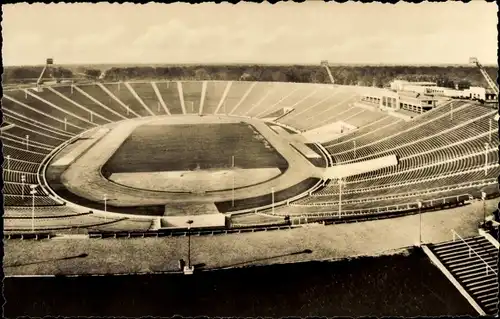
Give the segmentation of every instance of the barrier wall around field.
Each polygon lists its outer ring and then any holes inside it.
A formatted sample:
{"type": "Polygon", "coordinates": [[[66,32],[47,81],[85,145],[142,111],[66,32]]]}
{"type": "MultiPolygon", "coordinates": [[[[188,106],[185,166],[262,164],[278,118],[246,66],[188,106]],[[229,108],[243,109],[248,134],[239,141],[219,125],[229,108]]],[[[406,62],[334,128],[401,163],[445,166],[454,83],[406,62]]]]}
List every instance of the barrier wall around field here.
{"type": "Polygon", "coordinates": [[[186,228],[188,225],[188,221],[192,221],[191,227],[195,228],[218,227],[224,227],[226,224],[226,216],[222,214],[206,214],[202,215],[196,215],[176,216],[172,216],[162,217],[161,222],[161,228],[186,228]]]}

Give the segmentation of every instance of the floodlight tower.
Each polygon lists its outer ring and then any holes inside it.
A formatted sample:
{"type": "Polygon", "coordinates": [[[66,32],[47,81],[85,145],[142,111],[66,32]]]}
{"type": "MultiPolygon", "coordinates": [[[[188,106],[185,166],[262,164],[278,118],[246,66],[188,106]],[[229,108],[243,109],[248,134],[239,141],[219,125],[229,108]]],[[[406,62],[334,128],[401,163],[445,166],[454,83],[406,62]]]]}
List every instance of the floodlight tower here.
{"type": "Polygon", "coordinates": [[[494,82],[485,70],[476,57],[470,57],[469,59],[469,63],[474,64],[478,67],[480,71],[486,80],[489,86],[497,96],[498,98],[499,90],[499,89],[495,82],[494,82]]]}
{"type": "Polygon", "coordinates": [[[333,83],[331,84],[335,84],[335,80],[334,80],[333,76],[329,67],[329,64],[327,60],[323,60],[322,62],[321,60],[321,66],[325,67],[325,68],[327,72],[331,82],[333,83]]]}
{"type": "Polygon", "coordinates": [[[53,65],[53,58],[47,58],[43,69],[37,81],[36,86],[36,91],[39,92],[43,91],[41,85],[43,82],[42,80],[50,65],[53,65]]]}

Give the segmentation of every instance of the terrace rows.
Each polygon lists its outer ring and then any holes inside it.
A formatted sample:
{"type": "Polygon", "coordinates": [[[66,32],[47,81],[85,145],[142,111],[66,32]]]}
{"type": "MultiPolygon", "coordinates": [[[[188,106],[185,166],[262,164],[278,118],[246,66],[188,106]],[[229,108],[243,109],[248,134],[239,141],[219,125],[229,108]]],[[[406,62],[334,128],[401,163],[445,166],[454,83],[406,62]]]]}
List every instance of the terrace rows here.
{"type": "MultiPolygon", "coordinates": [[[[386,125],[374,130],[369,134],[363,131],[356,131],[351,134],[346,135],[344,138],[349,137],[350,140],[355,140],[358,150],[366,145],[371,145],[381,141],[391,139],[401,133],[415,129],[430,122],[435,121],[438,117],[446,115],[451,109],[450,104],[448,104],[423,114],[411,121],[407,122],[400,120],[393,122],[393,124],[389,123],[383,123],[386,125]]],[[[335,140],[331,142],[325,143],[325,147],[333,154],[341,154],[346,151],[336,145],[341,143],[337,143],[335,140]]],[[[454,107],[454,109],[458,108],[458,105],[454,107]]],[[[348,152],[351,148],[348,148],[348,152]]]]}
{"type": "MultiPolygon", "coordinates": [[[[469,199],[469,195],[461,196],[474,190],[471,188],[465,188],[458,191],[454,190],[450,191],[445,191],[437,193],[421,194],[400,198],[386,198],[378,200],[352,203],[342,203],[341,208],[341,218],[357,216],[361,217],[390,211],[400,211],[415,210],[418,208],[417,204],[419,201],[423,203],[423,208],[429,207],[433,207],[449,203],[456,203],[459,198],[465,198],[469,199]]],[[[275,208],[274,216],[283,216],[288,215],[293,216],[316,217],[328,217],[326,216],[338,217],[339,210],[338,203],[330,205],[318,206],[286,206],[275,208]]],[[[266,211],[265,214],[273,215],[271,211],[266,211]]]]}
{"type": "MultiPolygon", "coordinates": [[[[357,200],[362,200],[371,201],[376,198],[399,197],[406,197],[416,193],[423,194],[440,191],[444,189],[454,189],[459,193],[463,192],[459,189],[472,189],[471,184],[477,184],[476,188],[481,188],[486,185],[494,184],[500,172],[500,168],[497,166],[490,169],[486,175],[483,170],[472,170],[465,172],[460,172],[454,173],[435,179],[418,179],[410,180],[402,185],[386,185],[381,189],[368,189],[363,191],[355,192],[342,193],[342,201],[357,200]]],[[[304,204],[337,203],[339,198],[338,193],[334,194],[321,196],[311,196],[297,204],[304,204]]],[[[477,195],[477,189],[474,193],[477,195]]]]}
{"type": "Polygon", "coordinates": [[[336,158],[338,162],[355,162],[379,157],[385,154],[396,153],[401,156],[406,156],[453,143],[484,132],[488,131],[488,123],[494,113],[481,106],[474,105],[464,109],[464,108],[454,112],[455,114],[452,122],[448,116],[440,117],[421,125],[394,135],[389,138],[383,138],[373,143],[361,146],[356,142],[356,149],[351,151],[335,154],[331,154],[336,158]]]}
{"type": "MultiPolygon", "coordinates": [[[[400,185],[404,183],[432,178],[438,179],[442,176],[465,171],[480,169],[484,168],[485,158],[483,154],[473,155],[474,156],[465,157],[455,161],[443,162],[420,168],[416,168],[384,175],[363,180],[353,180],[347,183],[343,187],[343,192],[366,191],[371,188],[376,189],[382,187],[386,187],[389,185],[400,185]]],[[[498,151],[492,150],[488,153],[487,166],[494,166],[498,164],[498,151]]],[[[338,193],[338,185],[332,182],[332,185],[325,188],[318,192],[319,195],[326,194],[338,193]]],[[[443,182],[442,186],[448,185],[443,182]]]]}

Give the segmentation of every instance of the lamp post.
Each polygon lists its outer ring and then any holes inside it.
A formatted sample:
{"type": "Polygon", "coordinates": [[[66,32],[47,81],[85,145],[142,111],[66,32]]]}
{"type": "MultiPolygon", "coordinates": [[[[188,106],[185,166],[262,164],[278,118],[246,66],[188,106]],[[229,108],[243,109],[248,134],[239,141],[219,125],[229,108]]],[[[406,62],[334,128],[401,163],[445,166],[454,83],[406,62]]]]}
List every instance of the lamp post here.
{"type": "Polygon", "coordinates": [[[420,201],[418,201],[417,206],[418,204],[419,221],[419,247],[422,243],[422,213],[421,215],[422,202],[420,201]]]}
{"type": "Polygon", "coordinates": [[[191,265],[191,257],[190,253],[191,247],[190,232],[191,224],[193,224],[193,220],[189,220],[187,221],[188,227],[188,263],[187,267],[184,267],[184,274],[192,274],[194,269],[193,268],[191,265]]]}
{"type": "Polygon", "coordinates": [[[67,119],[65,116],[64,121],[64,130],[67,131],[67,119]]]}
{"type": "Polygon", "coordinates": [[[21,175],[22,191],[22,198],[24,201],[24,185],[26,180],[26,176],[23,174],[21,175]]]}
{"type": "Polygon", "coordinates": [[[486,204],[485,199],[486,201],[486,194],[483,190],[481,193],[481,196],[483,204],[483,225],[485,225],[486,221],[486,204]]]}
{"type": "Polygon", "coordinates": [[[270,190],[272,190],[272,213],[274,216],[274,202],[275,198],[274,193],[274,187],[270,190]]]}
{"type": "Polygon", "coordinates": [[[484,154],[485,158],[484,167],[485,176],[487,175],[488,167],[487,168],[488,162],[488,155],[489,143],[485,142],[484,144],[485,148],[485,152],[484,154]]]}
{"type": "Polygon", "coordinates": [[[235,194],[235,179],[234,160],[234,154],[232,157],[231,167],[232,169],[232,207],[234,207],[234,203],[235,199],[234,200],[235,194]]]}
{"type": "Polygon", "coordinates": [[[491,144],[492,138],[492,119],[489,119],[489,141],[491,144]]]}
{"type": "Polygon", "coordinates": [[[356,141],[354,140],[353,142],[354,158],[356,158],[356,141]]]}
{"type": "Polygon", "coordinates": [[[26,150],[30,149],[29,148],[29,135],[26,135],[26,150]]]}
{"type": "Polygon", "coordinates": [[[7,162],[7,170],[11,171],[10,170],[10,155],[8,155],[6,156],[7,162]]]}
{"type": "Polygon", "coordinates": [[[30,185],[31,190],[30,193],[32,196],[32,232],[34,232],[35,228],[35,195],[37,192],[35,188],[38,186],[34,184],[32,185],[30,185]]]}
{"type": "Polygon", "coordinates": [[[341,218],[342,202],[342,188],[343,182],[341,178],[338,179],[339,189],[339,197],[338,218],[341,218]]]}
{"type": "Polygon", "coordinates": [[[105,211],[104,219],[106,223],[107,221],[107,200],[108,202],[107,194],[105,194],[103,195],[104,205],[104,213],[105,211]]]}

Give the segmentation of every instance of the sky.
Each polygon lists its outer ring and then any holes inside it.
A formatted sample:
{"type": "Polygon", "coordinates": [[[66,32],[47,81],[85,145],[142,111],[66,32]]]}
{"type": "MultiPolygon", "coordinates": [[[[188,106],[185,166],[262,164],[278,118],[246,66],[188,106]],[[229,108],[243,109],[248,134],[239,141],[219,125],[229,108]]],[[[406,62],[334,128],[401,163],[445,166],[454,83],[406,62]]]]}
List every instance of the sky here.
{"type": "Polygon", "coordinates": [[[3,5],[2,35],[3,39],[2,56],[4,65],[40,65],[49,57],[53,57],[56,64],[144,64],[211,63],[318,64],[323,59],[335,64],[466,64],[470,56],[476,56],[484,64],[497,64],[497,4],[477,0],[466,4],[459,2],[429,3],[367,4],[349,2],[341,4],[312,1],[301,3],[255,4],[251,3],[225,4],[207,3],[196,5],[182,3],[137,5],[133,4],[15,4],[3,5]]]}

